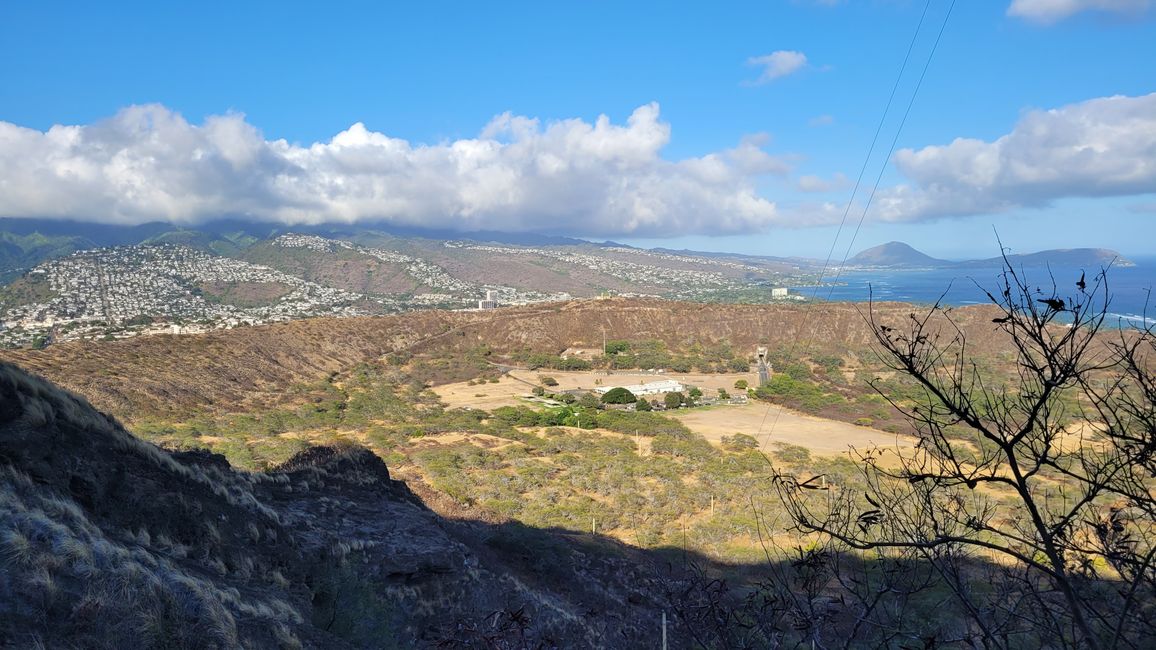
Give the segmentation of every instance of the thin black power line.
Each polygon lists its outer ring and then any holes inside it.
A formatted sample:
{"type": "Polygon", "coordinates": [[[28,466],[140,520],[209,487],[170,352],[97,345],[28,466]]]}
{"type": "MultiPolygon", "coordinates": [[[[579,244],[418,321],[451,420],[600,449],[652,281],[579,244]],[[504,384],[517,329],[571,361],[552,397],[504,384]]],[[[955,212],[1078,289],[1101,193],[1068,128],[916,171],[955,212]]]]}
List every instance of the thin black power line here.
{"type": "Polygon", "coordinates": [[[912,38],[908,47],[899,72],[894,83],[857,178],[842,215],[841,220],[830,248],[821,270],[811,298],[817,297],[823,278],[832,258],[843,228],[861,184],[864,175],[872,157],[878,140],[903,77],[932,0],[927,0],[924,7],[912,38]]]}
{"type": "Polygon", "coordinates": [[[932,60],[942,37],[957,0],[952,0],[949,6],[940,29],[934,42],[901,121],[892,140],[890,147],[878,174],[844,255],[838,271],[828,294],[828,301],[834,290],[834,287],[842,273],[855,241],[860,231],[885,171],[896,146],[932,60]]]}
{"type": "MultiPolygon", "coordinates": [[[[862,164],[850,196],[847,202],[838,227],[811,294],[811,299],[815,301],[822,286],[822,282],[830,263],[863,178],[872,158],[877,143],[904,75],[930,6],[932,0],[927,0],[918,21],[885,106],[862,164]]],[[[761,421],[757,435],[761,437],[770,411],[769,405],[761,421]]],[[[788,358],[792,357],[799,343],[799,337],[794,337],[787,353],[788,358]]],[[[782,412],[781,406],[769,434],[773,434],[782,412]]]]}
{"type": "MultiPolygon", "coordinates": [[[[956,1],[952,0],[945,15],[942,23],[891,143],[888,152],[880,166],[880,171],[876,179],[831,286],[827,299],[829,300],[841,275],[852,248],[861,228],[898,140],[912,109],[914,103],[945,30],[956,1]]],[[[924,8],[883,114],[862,167],[829,252],[812,295],[812,300],[817,296],[821,286],[823,275],[826,271],[859,187],[899,85],[901,81],[931,2],[928,0],[924,8]]],[[[781,404],[770,429],[767,433],[767,443],[773,435],[784,408],[781,404]]],[[[759,428],[758,437],[762,437],[766,421],[771,409],[769,404],[759,428]]],[[[788,352],[788,357],[792,356],[799,342],[799,338],[794,338],[788,352]]]]}

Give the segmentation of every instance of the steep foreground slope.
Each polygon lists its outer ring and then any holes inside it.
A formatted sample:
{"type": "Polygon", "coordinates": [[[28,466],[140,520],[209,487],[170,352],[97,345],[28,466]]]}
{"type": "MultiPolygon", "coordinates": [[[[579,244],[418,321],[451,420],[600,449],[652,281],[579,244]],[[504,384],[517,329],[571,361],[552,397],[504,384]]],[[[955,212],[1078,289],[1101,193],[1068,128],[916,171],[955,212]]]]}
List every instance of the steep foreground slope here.
{"type": "Polygon", "coordinates": [[[267,475],[236,472],[222,457],[203,452],[170,453],[139,440],[83,400],[9,364],[0,364],[0,646],[6,647],[510,647],[636,647],[655,636],[660,607],[647,595],[663,592],[645,572],[646,559],[604,542],[574,539],[513,527],[441,520],[390,475],[381,460],[363,448],[310,448],[267,475]]]}

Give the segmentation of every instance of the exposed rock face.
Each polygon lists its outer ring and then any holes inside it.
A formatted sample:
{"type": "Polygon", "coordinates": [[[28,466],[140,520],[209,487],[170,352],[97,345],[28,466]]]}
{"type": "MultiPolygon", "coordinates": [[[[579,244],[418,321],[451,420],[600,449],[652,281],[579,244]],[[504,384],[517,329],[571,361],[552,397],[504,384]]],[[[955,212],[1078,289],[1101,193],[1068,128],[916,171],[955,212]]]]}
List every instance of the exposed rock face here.
{"type": "Polygon", "coordinates": [[[8,364],[0,364],[0,641],[0,647],[24,647],[41,643],[48,647],[422,647],[558,647],[637,646],[654,633],[638,629],[656,620],[658,608],[645,596],[648,578],[619,552],[583,553],[573,541],[512,525],[496,526],[443,520],[425,507],[370,451],[354,446],[309,448],[269,474],[234,472],[221,457],[205,452],[170,453],[139,440],[83,400],[8,364]]]}

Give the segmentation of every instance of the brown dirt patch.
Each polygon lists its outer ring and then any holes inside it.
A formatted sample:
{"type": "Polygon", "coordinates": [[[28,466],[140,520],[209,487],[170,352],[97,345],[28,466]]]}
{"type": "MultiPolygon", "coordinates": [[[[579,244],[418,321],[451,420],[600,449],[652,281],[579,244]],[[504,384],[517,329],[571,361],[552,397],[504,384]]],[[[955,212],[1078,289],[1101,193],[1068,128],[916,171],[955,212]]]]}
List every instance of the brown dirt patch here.
{"type": "MultiPolygon", "coordinates": [[[[716,445],[723,436],[741,433],[757,438],[764,450],[770,450],[776,442],[804,446],[817,455],[833,456],[845,454],[849,448],[865,449],[871,446],[893,449],[897,447],[910,452],[915,441],[910,438],[867,427],[807,415],[762,402],[753,401],[746,405],[726,405],[665,412],[716,445]]],[[[523,398],[542,376],[554,377],[560,385],[546,389],[552,391],[583,389],[590,390],[597,387],[646,383],[671,379],[700,388],[708,396],[715,394],[719,387],[734,393],[734,381],[741,379],[756,383],[758,376],[752,373],[698,374],[624,372],[608,374],[604,371],[565,372],[543,369],[512,371],[497,384],[486,383],[470,386],[463,382],[436,387],[435,392],[451,407],[467,407],[488,410],[502,406],[526,404],[523,398]]]]}
{"type": "Polygon", "coordinates": [[[539,385],[539,376],[549,376],[558,380],[558,386],[546,389],[550,391],[573,390],[579,389],[590,390],[600,387],[608,387],[649,383],[670,380],[678,381],[687,386],[698,386],[706,396],[716,396],[718,387],[734,393],[734,382],[743,379],[753,386],[757,384],[757,373],[727,373],[723,374],[675,373],[652,373],[633,371],[561,371],[546,369],[532,370],[516,370],[509,373],[512,378],[525,382],[524,386],[528,390],[534,385],[539,385]]]}
{"type": "Polygon", "coordinates": [[[722,436],[742,433],[756,438],[764,450],[772,449],[773,443],[780,442],[805,447],[819,455],[842,455],[850,448],[864,449],[873,445],[885,448],[912,448],[915,440],[871,428],[805,415],[774,405],[758,402],[740,406],[734,405],[682,410],[667,413],[710,441],[718,443],[722,436]]]}
{"type": "Polygon", "coordinates": [[[292,286],[279,282],[260,282],[238,281],[236,282],[206,282],[198,285],[206,297],[226,303],[244,307],[257,307],[271,304],[294,290],[292,286]]]}
{"type": "Polygon", "coordinates": [[[483,383],[472,385],[467,382],[458,382],[435,387],[432,389],[449,408],[471,408],[489,410],[503,406],[513,406],[525,403],[522,397],[530,393],[531,386],[504,377],[497,383],[483,383]]]}

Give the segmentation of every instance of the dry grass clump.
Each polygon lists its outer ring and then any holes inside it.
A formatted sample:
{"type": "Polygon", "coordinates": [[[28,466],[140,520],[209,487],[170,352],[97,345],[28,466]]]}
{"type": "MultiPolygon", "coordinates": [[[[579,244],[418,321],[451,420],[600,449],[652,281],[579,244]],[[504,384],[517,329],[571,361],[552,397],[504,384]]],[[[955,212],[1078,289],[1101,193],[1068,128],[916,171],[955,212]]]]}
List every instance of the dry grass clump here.
{"type": "Polygon", "coordinates": [[[272,559],[247,556],[257,539],[274,540],[279,515],[252,495],[253,480],[218,468],[181,464],[159,448],[139,440],[82,400],[8,365],[0,363],[0,638],[22,646],[202,648],[271,645],[274,634],[292,647],[293,629],[305,619],[283,596],[290,581],[250,583],[250,577],[266,575],[272,559]],[[248,536],[226,529],[216,514],[250,520],[248,536]],[[180,512],[166,512],[160,500],[167,499],[180,512]]]}
{"type": "MultiPolygon", "coordinates": [[[[21,643],[85,643],[85,638],[116,647],[190,648],[195,647],[239,647],[243,641],[238,622],[249,619],[272,631],[286,645],[294,648],[291,626],[303,623],[302,615],[285,600],[243,594],[235,587],[226,587],[187,569],[179,554],[168,554],[176,545],[159,534],[154,540],[147,530],[127,531],[124,542],[111,539],[74,504],[43,491],[21,472],[9,466],[0,466],[0,603],[0,619],[22,632],[21,643]]],[[[227,574],[220,558],[206,558],[205,563],[227,574]]],[[[284,589],[289,583],[282,577],[277,586],[284,589]]]]}

